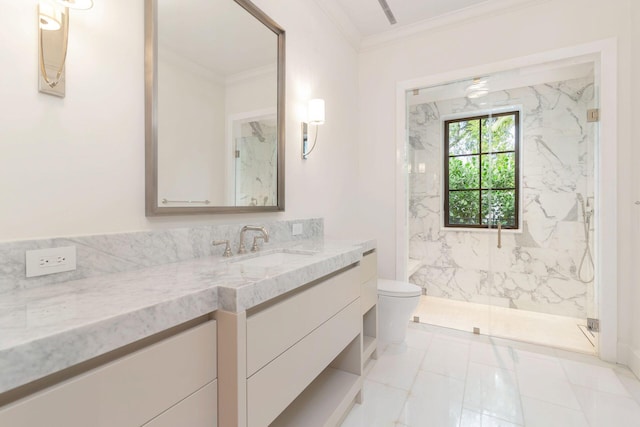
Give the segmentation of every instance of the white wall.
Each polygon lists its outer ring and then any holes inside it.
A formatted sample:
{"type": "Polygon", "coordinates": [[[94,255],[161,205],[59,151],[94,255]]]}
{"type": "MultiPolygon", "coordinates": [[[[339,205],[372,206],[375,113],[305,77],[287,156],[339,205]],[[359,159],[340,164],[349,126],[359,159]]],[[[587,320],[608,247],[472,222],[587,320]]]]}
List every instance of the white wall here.
{"type": "Polygon", "coordinates": [[[273,109],[275,111],[277,104],[277,70],[275,69],[264,71],[266,72],[235,80],[226,84],[225,91],[225,111],[226,117],[238,114],[261,110],[273,109]]]}
{"type": "Polygon", "coordinates": [[[630,289],[635,277],[632,272],[633,256],[631,248],[634,237],[629,231],[633,225],[630,216],[632,171],[631,158],[630,121],[633,116],[630,107],[630,49],[631,39],[630,0],[617,0],[604,3],[597,0],[564,0],[544,2],[432,30],[366,50],[359,55],[360,95],[359,128],[361,176],[360,191],[363,195],[362,206],[366,207],[361,225],[363,232],[378,237],[380,277],[395,277],[396,228],[395,201],[395,175],[396,153],[395,137],[396,103],[396,84],[402,81],[451,72],[462,69],[614,37],[618,40],[618,205],[618,238],[619,322],[622,341],[628,342],[631,324],[630,289]]]}
{"type": "MultiPolygon", "coordinates": [[[[640,309],[640,279],[636,273],[632,278],[631,285],[633,290],[628,301],[632,307],[633,318],[632,322],[627,323],[627,328],[631,336],[631,342],[628,361],[636,375],[640,377],[640,309]]],[[[640,75],[640,2],[632,0],[632,76],[636,77],[632,79],[631,95],[633,118],[637,117],[640,112],[640,75]]],[[[636,263],[640,257],[640,240],[636,237],[640,235],[640,205],[633,205],[629,208],[633,211],[632,218],[634,229],[633,249],[631,256],[636,263]]],[[[640,153],[640,128],[637,124],[632,126],[632,146],[631,157],[637,166],[640,153]]],[[[633,201],[640,201],[640,170],[635,166],[633,177],[633,201]]]]}
{"type": "MultiPolygon", "coordinates": [[[[274,61],[274,66],[250,71],[239,76],[227,77],[225,103],[226,132],[225,139],[227,153],[224,170],[227,186],[227,204],[248,206],[258,201],[258,205],[277,205],[277,130],[276,116],[277,108],[277,68],[274,61]],[[256,120],[257,117],[270,117],[264,124],[273,122],[273,138],[267,136],[268,143],[262,146],[254,144],[256,139],[240,139],[241,134],[245,138],[253,135],[250,131],[245,134],[242,129],[248,127],[248,122],[242,125],[239,123],[250,120],[256,120]],[[240,150],[240,157],[235,159],[234,150],[240,150]]],[[[269,133],[267,129],[262,130],[269,133]]]]}
{"type": "Polygon", "coordinates": [[[0,241],[138,230],[186,225],[235,222],[250,223],[276,219],[323,216],[328,233],[339,235],[350,232],[354,222],[357,161],[356,135],[357,107],[357,55],[313,0],[254,1],[287,31],[286,212],[279,214],[144,218],[144,1],[98,0],[90,11],[72,11],[67,73],[67,97],[60,99],[37,93],[37,51],[36,0],[17,2],[1,0],[0,21],[0,68],[4,70],[0,85],[0,241]],[[327,122],[321,129],[318,148],[305,163],[300,158],[300,122],[303,117],[300,108],[309,97],[325,97],[327,105],[327,122]]]}
{"type": "Polygon", "coordinates": [[[325,234],[335,238],[356,236],[357,212],[358,203],[357,194],[358,161],[357,134],[358,83],[357,53],[314,1],[288,0],[284,1],[256,0],[255,3],[287,30],[287,115],[286,119],[287,137],[287,209],[291,218],[316,216],[325,217],[325,234]],[[307,101],[312,98],[325,98],[326,122],[320,127],[317,147],[308,160],[301,160],[301,123],[306,117],[307,101]]]}
{"type": "MultiPolygon", "coordinates": [[[[210,200],[214,206],[226,204],[224,179],[225,173],[225,162],[227,153],[225,135],[225,85],[203,67],[189,61],[184,57],[160,48],[158,58],[158,113],[158,200],[166,199],[175,201],[194,200],[210,200]]],[[[169,206],[180,206],[180,204],[173,204],[169,206]]]]}

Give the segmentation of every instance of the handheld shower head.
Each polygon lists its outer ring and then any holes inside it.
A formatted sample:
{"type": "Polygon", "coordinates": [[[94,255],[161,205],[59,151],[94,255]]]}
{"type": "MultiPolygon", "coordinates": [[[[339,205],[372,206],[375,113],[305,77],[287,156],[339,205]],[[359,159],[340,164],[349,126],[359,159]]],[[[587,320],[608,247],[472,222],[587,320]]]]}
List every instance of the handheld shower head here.
{"type": "Polygon", "coordinates": [[[576,196],[578,203],[579,203],[582,210],[583,220],[585,219],[585,215],[586,213],[584,199],[583,195],[581,193],[577,193],[576,196]]]}
{"type": "Polygon", "coordinates": [[[593,208],[591,207],[590,198],[593,203],[593,197],[586,197],[586,207],[585,204],[585,199],[581,193],[577,193],[576,197],[581,207],[585,242],[585,250],[581,259],[578,271],[578,279],[584,283],[588,283],[594,280],[594,263],[590,245],[590,238],[591,220],[593,213],[593,208]],[[583,268],[590,265],[591,276],[588,275],[588,270],[583,272],[583,268]],[[584,264],[586,260],[587,264],[584,264]],[[587,275],[586,278],[583,276],[587,275]]]}
{"type": "Polygon", "coordinates": [[[587,228],[590,228],[590,222],[593,212],[592,208],[591,210],[589,204],[589,200],[587,197],[586,206],[585,205],[585,201],[583,196],[581,193],[577,193],[576,197],[580,205],[580,206],[582,213],[582,218],[584,223],[587,228]]]}

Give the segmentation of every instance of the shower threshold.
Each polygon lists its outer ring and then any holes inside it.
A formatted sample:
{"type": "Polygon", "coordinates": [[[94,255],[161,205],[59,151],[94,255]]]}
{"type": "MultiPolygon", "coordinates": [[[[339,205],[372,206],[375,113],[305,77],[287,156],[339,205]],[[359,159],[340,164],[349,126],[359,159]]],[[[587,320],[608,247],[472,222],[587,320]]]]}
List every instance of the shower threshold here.
{"type": "Polygon", "coordinates": [[[589,331],[583,332],[583,326],[586,331],[586,319],[581,319],[488,305],[453,300],[423,295],[417,308],[413,315],[420,323],[424,323],[471,332],[476,328],[483,334],[538,344],[578,352],[597,355],[597,335],[589,331]],[[587,334],[593,336],[588,340],[587,334]]]}

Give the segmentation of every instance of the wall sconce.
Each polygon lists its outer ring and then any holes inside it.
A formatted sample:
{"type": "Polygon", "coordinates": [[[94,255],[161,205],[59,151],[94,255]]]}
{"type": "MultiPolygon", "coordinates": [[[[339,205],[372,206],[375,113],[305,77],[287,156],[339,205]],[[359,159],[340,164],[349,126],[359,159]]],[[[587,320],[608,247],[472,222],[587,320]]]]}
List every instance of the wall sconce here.
{"type": "Polygon", "coordinates": [[[309,154],[313,151],[317,143],[318,131],[318,126],[324,123],[325,119],[325,101],[322,99],[311,99],[308,104],[308,122],[302,122],[302,158],[307,159],[309,154]],[[308,134],[308,125],[315,125],[316,129],[314,141],[310,149],[308,147],[309,141],[308,134]]]}
{"type": "Polygon", "coordinates": [[[68,43],[69,23],[69,9],[76,9],[83,10],[90,9],[93,5],[93,0],[40,0],[38,7],[39,37],[39,92],[61,97],[65,97],[65,67],[68,43]]]}

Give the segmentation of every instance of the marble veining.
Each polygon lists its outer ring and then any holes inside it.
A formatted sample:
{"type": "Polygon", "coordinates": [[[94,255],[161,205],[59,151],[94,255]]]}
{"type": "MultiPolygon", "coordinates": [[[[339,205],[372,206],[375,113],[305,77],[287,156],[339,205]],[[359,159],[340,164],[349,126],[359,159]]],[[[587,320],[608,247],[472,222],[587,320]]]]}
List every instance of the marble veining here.
{"type": "Polygon", "coordinates": [[[236,312],[243,311],[314,280],[359,261],[363,253],[375,248],[375,241],[329,242],[317,239],[291,241],[270,245],[262,254],[281,250],[302,251],[312,254],[294,262],[267,268],[243,266],[236,261],[257,256],[253,254],[228,259],[217,255],[97,276],[45,286],[18,288],[2,293],[0,305],[0,393],[74,365],[200,316],[221,309],[236,312]]]}
{"type": "Polygon", "coordinates": [[[238,155],[236,162],[236,187],[235,202],[236,206],[270,206],[277,205],[277,121],[275,115],[272,117],[247,121],[240,126],[240,135],[236,140],[236,147],[238,155]]]}
{"type": "MultiPolygon", "coordinates": [[[[409,257],[423,261],[423,265],[409,280],[427,289],[428,295],[581,318],[594,315],[593,281],[581,282],[578,271],[586,243],[578,194],[593,201],[595,136],[596,124],[586,122],[587,111],[594,103],[593,77],[587,77],[500,91],[478,100],[458,98],[409,106],[409,115],[409,257]],[[443,120],[459,113],[485,111],[488,105],[494,107],[521,106],[522,129],[521,156],[522,179],[521,198],[522,229],[517,232],[503,232],[503,249],[496,249],[496,232],[443,229],[442,194],[443,120]]],[[[593,221],[589,241],[593,251],[593,221]]],[[[593,271],[587,266],[587,277],[593,271]]]]}
{"type": "Polygon", "coordinates": [[[312,241],[292,246],[296,249],[309,252],[313,255],[276,267],[247,267],[233,263],[229,263],[229,274],[243,277],[243,281],[229,281],[219,288],[220,308],[229,311],[237,312],[246,310],[272,298],[274,294],[278,295],[283,294],[296,288],[301,284],[313,281],[350,265],[360,260],[363,253],[368,251],[367,247],[371,246],[371,242],[366,243],[326,244],[321,241],[312,241]],[[345,251],[345,247],[355,247],[359,250],[345,251]],[[254,286],[258,280],[261,286],[254,286]]]}
{"type": "MultiPolygon", "coordinates": [[[[210,243],[214,240],[230,240],[234,254],[239,246],[239,236],[241,227],[246,224],[226,224],[162,230],[65,238],[59,238],[0,243],[0,293],[17,289],[24,289],[113,273],[131,271],[147,267],[222,254],[223,246],[213,247],[210,243]],[[76,245],[77,255],[77,270],[45,276],[25,278],[25,251],[29,250],[76,245]]],[[[299,220],[259,222],[269,230],[272,242],[286,242],[313,239],[323,236],[324,228],[322,219],[304,219],[299,220]],[[292,227],[293,223],[302,223],[304,232],[300,235],[292,236],[292,227]]]]}

